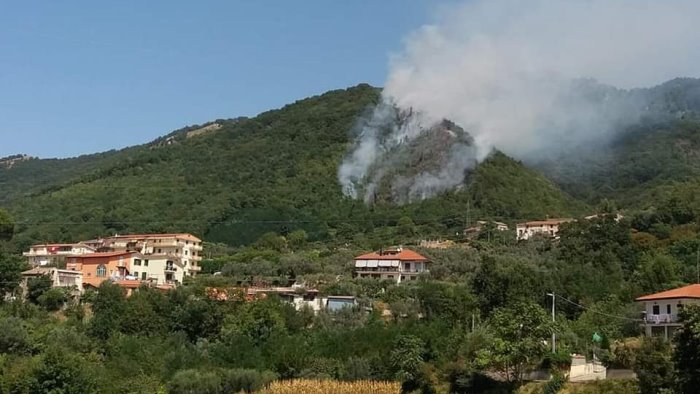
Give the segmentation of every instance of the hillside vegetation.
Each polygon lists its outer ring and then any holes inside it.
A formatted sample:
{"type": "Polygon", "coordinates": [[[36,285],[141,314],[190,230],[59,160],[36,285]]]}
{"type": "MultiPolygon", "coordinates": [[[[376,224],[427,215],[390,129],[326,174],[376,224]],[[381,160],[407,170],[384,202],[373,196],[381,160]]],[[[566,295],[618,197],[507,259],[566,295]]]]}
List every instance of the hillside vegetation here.
{"type": "Polygon", "coordinates": [[[104,154],[59,161],[31,160],[0,172],[5,185],[0,199],[10,208],[18,224],[15,242],[21,247],[40,241],[69,241],[113,233],[185,231],[203,236],[208,240],[236,245],[251,243],[270,230],[284,234],[297,228],[305,229],[312,239],[351,238],[356,234],[372,232],[375,227],[394,226],[401,217],[409,216],[427,234],[452,234],[464,227],[464,212],[469,204],[474,214],[507,220],[578,213],[582,206],[561,192],[551,181],[498,152],[467,176],[467,188],[457,192],[448,192],[430,200],[398,206],[386,201],[369,206],[343,196],[336,176],[338,166],[350,143],[350,130],[359,115],[378,100],[380,91],[366,84],[349,89],[334,91],[261,114],[255,118],[216,121],[222,126],[188,139],[186,130],[171,134],[172,144],[163,139],[150,144],[104,154]]]}

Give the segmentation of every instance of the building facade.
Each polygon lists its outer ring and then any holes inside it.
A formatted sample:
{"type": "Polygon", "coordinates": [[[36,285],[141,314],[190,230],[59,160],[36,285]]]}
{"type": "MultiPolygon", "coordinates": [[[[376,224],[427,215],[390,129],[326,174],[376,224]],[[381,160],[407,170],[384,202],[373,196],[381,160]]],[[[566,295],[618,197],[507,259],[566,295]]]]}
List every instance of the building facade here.
{"type": "Polygon", "coordinates": [[[90,254],[70,256],[67,259],[66,270],[78,271],[82,273],[84,286],[99,287],[100,284],[106,280],[116,280],[127,277],[131,275],[131,268],[134,264],[135,260],[141,261],[145,258],[139,253],[135,252],[99,252],[90,254]]]}
{"type": "Polygon", "coordinates": [[[57,267],[65,265],[66,261],[66,257],[74,255],[80,255],[95,252],[95,249],[83,243],[76,243],[74,244],[42,244],[32,245],[28,252],[24,252],[23,256],[27,258],[27,262],[33,266],[52,266],[57,267]]]}
{"type": "Polygon", "coordinates": [[[70,290],[72,296],[79,296],[83,291],[83,280],[82,272],[64,269],[60,269],[55,267],[35,267],[22,273],[22,280],[21,287],[25,296],[26,296],[27,286],[29,279],[44,276],[48,277],[51,281],[52,288],[65,288],[70,290]]]}
{"type": "Polygon", "coordinates": [[[527,240],[535,236],[542,236],[550,238],[558,238],[558,234],[560,227],[563,223],[567,223],[574,220],[570,218],[562,218],[558,219],[550,219],[538,221],[533,221],[516,224],[516,236],[518,240],[527,240]]]}
{"type": "Polygon", "coordinates": [[[643,303],[644,309],[643,327],[646,335],[650,337],[655,336],[667,339],[671,337],[681,324],[678,319],[678,313],[685,307],[692,304],[700,304],[700,284],[693,284],[687,286],[644,296],[636,298],[637,302],[643,303]]]}
{"type": "MultiPolygon", "coordinates": [[[[163,277],[161,281],[176,281],[181,282],[183,276],[195,276],[201,269],[200,264],[202,257],[202,240],[190,234],[178,233],[171,234],[141,234],[117,235],[99,240],[100,250],[109,251],[131,251],[138,252],[151,262],[152,261],[163,261],[163,267],[173,268],[163,277]]],[[[164,275],[161,270],[157,273],[152,269],[139,271],[140,276],[146,271],[150,274],[164,275]]],[[[94,246],[97,240],[87,241],[94,246]]]]}
{"type": "Polygon", "coordinates": [[[160,285],[179,285],[183,282],[185,271],[185,267],[181,260],[176,257],[167,255],[149,254],[143,255],[141,259],[134,260],[129,273],[137,279],[160,285]]]}
{"type": "Polygon", "coordinates": [[[376,278],[386,280],[393,280],[398,284],[404,281],[417,279],[419,275],[429,272],[428,267],[430,263],[428,259],[414,251],[408,249],[398,248],[392,248],[355,257],[354,268],[355,277],[366,278],[376,278]]]}

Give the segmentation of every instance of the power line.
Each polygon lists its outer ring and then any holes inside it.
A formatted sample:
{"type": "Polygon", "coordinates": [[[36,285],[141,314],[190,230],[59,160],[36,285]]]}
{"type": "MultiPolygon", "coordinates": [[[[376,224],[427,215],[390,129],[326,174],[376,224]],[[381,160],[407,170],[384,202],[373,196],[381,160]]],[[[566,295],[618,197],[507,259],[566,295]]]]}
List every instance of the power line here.
{"type": "Polygon", "coordinates": [[[602,312],[596,310],[582,305],[568,299],[556,293],[556,297],[561,299],[571,304],[583,309],[603,316],[637,322],[643,322],[643,319],[637,319],[621,316],[609,314],[602,312]]]}
{"type": "MultiPolygon", "coordinates": [[[[251,220],[243,219],[241,220],[207,221],[203,224],[212,225],[220,224],[227,225],[260,224],[281,224],[316,223],[386,223],[399,221],[400,217],[395,218],[355,219],[330,219],[326,218],[314,219],[296,219],[274,220],[251,220]]],[[[199,224],[191,220],[185,220],[181,221],[173,220],[121,220],[117,221],[109,220],[93,220],[89,221],[17,221],[16,225],[22,226],[41,225],[72,225],[95,224],[195,224],[199,224]]],[[[429,222],[458,219],[462,215],[454,215],[450,216],[427,218],[414,217],[410,218],[415,222],[429,222]]]]}

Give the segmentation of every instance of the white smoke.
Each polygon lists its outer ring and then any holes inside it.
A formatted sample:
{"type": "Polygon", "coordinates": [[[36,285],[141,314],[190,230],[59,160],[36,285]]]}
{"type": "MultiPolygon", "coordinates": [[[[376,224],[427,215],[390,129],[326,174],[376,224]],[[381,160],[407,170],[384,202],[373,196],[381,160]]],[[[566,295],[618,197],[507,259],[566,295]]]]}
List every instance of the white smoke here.
{"type": "MultiPolygon", "coordinates": [[[[340,167],[339,178],[348,195],[352,195],[359,181],[366,178],[386,150],[374,135],[372,123],[387,124],[381,110],[390,103],[401,108],[413,108],[429,120],[450,119],[474,136],[478,159],[483,159],[494,147],[520,159],[535,159],[544,153],[602,141],[622,126],[636,122],[642,114],[641,107],[629,99],[633,92],[602,87],[581,79],[589,78],[604,84],[625,89],[652,86],[678,76],[697,76],[700,65],[700,30],[695,27],[700,10],[700,2],[688,0],[472,0],[444,9],[434,23],[423,27],[409,36],[402,51],[392,57],[389,74],[383,94],[385,104],[379,105],[376,120],[364,123],[355,149],[340,167]]],[[[456,185],[462,182],[464,166],[471,161],[457,158],[446,167],[463,167],[449,170],[453,175],[448,183],[456,185]]],[[[402,137],[414,138],[424,129],[400,131],[402,137]]]]}

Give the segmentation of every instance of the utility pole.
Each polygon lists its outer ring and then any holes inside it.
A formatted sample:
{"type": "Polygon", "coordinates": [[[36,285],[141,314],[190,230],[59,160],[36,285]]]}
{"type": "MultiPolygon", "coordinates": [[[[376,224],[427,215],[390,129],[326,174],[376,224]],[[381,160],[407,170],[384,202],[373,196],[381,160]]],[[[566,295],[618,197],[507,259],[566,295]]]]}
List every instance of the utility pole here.
{"type": "MultiPolygon", "coordinates": [[[[547,295],[552,297],[552,322],[555,323],[555,302],[556,296],[554,292],[550,293],[547,293],[547,295]]],[[[556,335],[554,329],[554,327],[552,327],[552,353],[556,353],[556,335]]]]}
{"type": "Polygon", "coordinates": [[[700,245],[698,245],[696,252],[696,283],[700,284],[700,245]]]}

